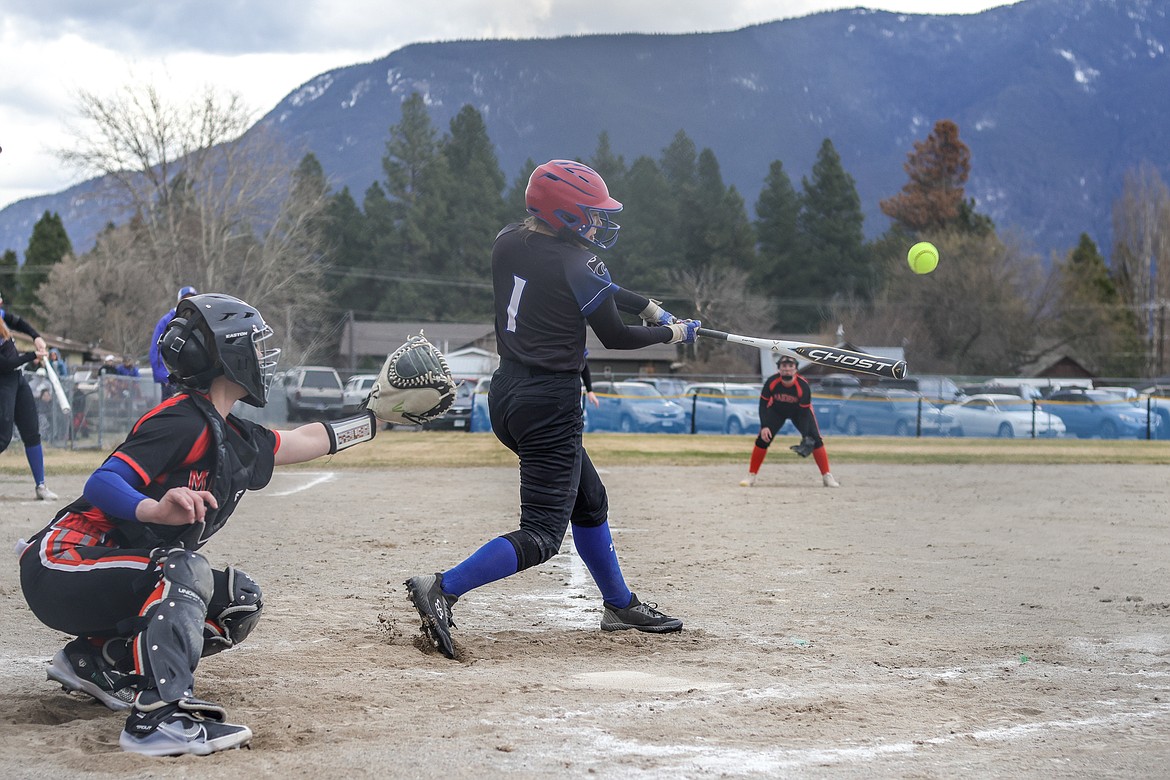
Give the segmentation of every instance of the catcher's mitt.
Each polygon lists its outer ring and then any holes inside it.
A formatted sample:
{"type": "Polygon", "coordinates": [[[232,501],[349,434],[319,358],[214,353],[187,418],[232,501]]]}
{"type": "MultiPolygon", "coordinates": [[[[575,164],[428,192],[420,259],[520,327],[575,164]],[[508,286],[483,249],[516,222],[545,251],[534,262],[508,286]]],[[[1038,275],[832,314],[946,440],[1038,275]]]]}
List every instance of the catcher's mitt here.
{"type": "Polygon", "coordinates": [[[370,393],[362,405],[384,422],[419,425],[443,416],[455,400],[456,386],[445,358],[420,332],[417,336],[412,336],[400,347],[388,356],[370,393]]]}

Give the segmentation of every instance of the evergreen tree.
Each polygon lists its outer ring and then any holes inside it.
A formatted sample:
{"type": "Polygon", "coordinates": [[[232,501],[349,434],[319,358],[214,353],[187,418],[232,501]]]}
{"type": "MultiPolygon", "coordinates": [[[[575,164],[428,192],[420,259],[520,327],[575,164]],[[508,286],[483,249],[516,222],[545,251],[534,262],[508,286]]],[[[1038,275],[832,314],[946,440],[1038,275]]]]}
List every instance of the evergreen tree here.
{"type": "Polygon", "coordinates": [[[20,272],[20,298],[18,305],[26,309],[41,305],[38,289],[48,277],[53,266],[72,253],[72,246],[59,214],[45,211],[42,217],[34,226],[25,255],[25,263],[20,272]]]}
{"type": "Polygon", "coordinates": [[[791,283],[798,273],[803,253],[799,246],[798,218],[800,209],[800,200],[780,160],[772,162],[756,205],[757,222],[756,227],[758,260],[753,278],[759,286],[759,294],[777,301],[776,315],[778,322],[790,304],[788,300],[796,294],[791,283]]]}
{"type": "Polygon", "coordinates": [[[402,319],[425,317],[431,309],[431,291],[421,278],[430,272],[429,262],[436,256],[436,245],[447,224],[447,207],[443,200],[448,172],[446,160],[440,152],[438,134],[432,123],[421,95],[414,93],[402,103],[401,121],[391,128],[383,161],[389,210],[378,215],[381,223],[389,216],[389,234],[375,245],[383,272],[396,279],[396,283],[385,287],[379,309],[381,316],[402,319]]]}
{"type": "Polygon", "coordinates": [[[528,182],[537,165],[532,158],[527,158],[517,177],[513,182],[505,197],[505,223],[522,222],[527,216],[525,196],[528,182]]]}
{"type": "Polygon", "coordinates": [[[618,218],[621,228],[618,242],[607,254],[606,261],[620,270],[619,283],[624,287],[661,299],[668,288],[667,272],[682,267],[682,244],[675,228],[677,218],[674,190],[652,158],[643,156],[636,159],[625,176],[625,186],[619,198],[625,208],[618,218]]]}
{"type": "Polygon", "coordinates": [[[1077,356],[1086,359],[1101,376],[1138,376],[1144,368],[1145,352],[1138,334],[1139,321],[1134,312],[1124,304],[1120,293],[1097,246],[1087,234],[1082,234],[1077,246],[1057,268],[1058,290],[1057,332],[1063,341],[1073,346],[1077,356]]]}
{"type": "Polygon", "coordinates": [[[377,277],[377,266],[366,219],[347,187],[331,198],[327,212],[328,236],[327,248],[332,262],[326,285],[332,299],[340,309],[351,312],[356,319],[367,319],[373,316],[380,298],[381,281],[377,277]]]}
{"type": "Polygon", "coordinates": [[[815,331],[834,295],[867,295],[876,276],[869,267],[862,229],[863,216],[854,180],[842,167],[840,156],[829,139],[824,139],[812,170],[812,178],[802,177],[801,209],[798,215],[799,243],[803,251],[800,265],[794,269],[790,287],[797,297],[819,301],[820,305],[814,310],[808,306],[788,308],[781,320],[781,327],[815,331]]]}
{"type": "Polygon", "coordinates": [[[450,122],[450,134],[440,146],[447,168],[452,174],[445,180],[446,190],[441,196],[449,218],[436,242],[436,251],[431,264],[431,272],[445,277],[451,282],[432,291],[432,318],[453,318],[489,317],[492,311],[490,249],[495,236],[506,221],[506,208],[503,196],[506,182],[481,115],[472,105],[465,105],[450,122]]]}
{"type": "MultiPolygon", "coordinates": [[[[611,193],[618,192],[624,192],[623,179],[626,173],[626,167],[623,157],[614,153],[611,147],[610,141],[607,131],[602,131],[599,136],[597,147],[593,155],[586,163],[601,175],[611,193]]],[[[620,197],[616,198],[621,201],[620,197]]]]}
{"type": "Polygon", "coordinates": [[[8,249],[0,257],[0,297],[7,295],[9,300],[14,302],[18,300],[19,294],[18,280],[19,268],[18,256],[14,250],[8,249]]]}
{"type": "Polygon", "coordinates": [[[690,234],[691,244],[686,250],[688,267],[695,269],[703,268],[728,270],[735,269],[747,272],[754,266],[754,237],[743,200],[734,187],[729,188],[724,185],[717,157],[710,149],[705,148],[699,155],[697,167],[697,185],[695,191],[697,210],[693,221],[695,230],[690,234]]]}

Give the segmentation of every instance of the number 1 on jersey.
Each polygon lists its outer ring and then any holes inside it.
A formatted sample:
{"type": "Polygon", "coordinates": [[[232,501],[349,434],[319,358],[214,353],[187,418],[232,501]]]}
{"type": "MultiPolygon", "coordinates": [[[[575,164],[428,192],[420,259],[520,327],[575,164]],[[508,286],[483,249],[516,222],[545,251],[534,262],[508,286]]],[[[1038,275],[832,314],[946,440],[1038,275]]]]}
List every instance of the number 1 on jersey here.
{"type": "Polygon", "coordinates": [[[522,295],[526,284],[526,280],[520,277],[513,275],[513,288],[507,311],[508,316],[507,321],[506,330],[510,332],[516,332],[516,318],[522,295]]]}

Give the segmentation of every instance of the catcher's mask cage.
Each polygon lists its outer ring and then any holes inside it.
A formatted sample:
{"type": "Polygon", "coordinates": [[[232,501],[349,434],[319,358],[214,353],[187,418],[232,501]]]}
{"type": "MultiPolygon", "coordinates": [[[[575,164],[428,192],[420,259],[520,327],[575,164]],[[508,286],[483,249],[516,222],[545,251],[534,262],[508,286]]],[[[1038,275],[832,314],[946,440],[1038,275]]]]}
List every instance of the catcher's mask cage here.
{"type": "Polygon", "coordinates": [[[622,204],[610,196],[605,182],[597,172],[584,164],[569,160],[552,160],[536,168],[530,177],[525,193],[526,210],[558,232],[567,231],[577,238],[601,249],[609,249],[616,242],[620,226],[610,216],[622,210],[622,204]]]}
{"type": "Polygon", "coordinates": [[[176,308],[176,315],[159,339],[160,353],[171,374],[171,380],[190,389],[206,391],[215,377],[222,375],[243,387],[248,395],[240,400],[257,407],[265,406],[280,352],[277,348],[264,349],[262,343],[274,334],[255,308],[237,298],[221,294],[202,294],[183,299],[176,308]]]}

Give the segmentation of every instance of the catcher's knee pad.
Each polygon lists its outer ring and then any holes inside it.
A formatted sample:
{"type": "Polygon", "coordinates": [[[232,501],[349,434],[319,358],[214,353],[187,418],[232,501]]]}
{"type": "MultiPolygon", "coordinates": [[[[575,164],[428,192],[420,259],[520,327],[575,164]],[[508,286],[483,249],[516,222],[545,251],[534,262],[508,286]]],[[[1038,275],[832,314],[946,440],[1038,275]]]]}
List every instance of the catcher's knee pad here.
{"type": "Polygon", "coordinates": [[[213,571],[208,561],[200,554],[177,548],[161,554],[159,567],[160,581],[144,611],[146,625],[136,638],[136,653],[143,667],[141,671],[149,686],[156,688],[165,701],[173,701],[192,696],[193,674],[203,649],[203,627],[214,588],[213,571]]]}
{"type": "Polygon", "coordinates": [[[516,551],[518,561],[517,566],[517,571],[521,571],[538,565],[548,560],[556,554],[559,550],[561,540],[552,538],[546,534],[542,534],[530,529],[519,529],[504,535],[512,544],[516,551]]]}
{"type": "Polygon", "coordinates": [[[204,643],[202,653],[204,657],[230,648],[246,639],[258,622],[263,608],[261,588],[246,573],[229,566],[224,572],[215,572],[215,593],[209,605],[207,618],[204,627],[204,643]]]}

